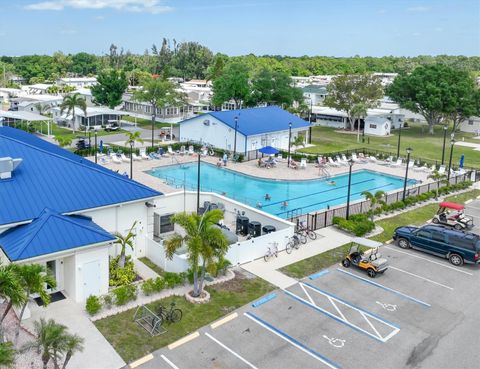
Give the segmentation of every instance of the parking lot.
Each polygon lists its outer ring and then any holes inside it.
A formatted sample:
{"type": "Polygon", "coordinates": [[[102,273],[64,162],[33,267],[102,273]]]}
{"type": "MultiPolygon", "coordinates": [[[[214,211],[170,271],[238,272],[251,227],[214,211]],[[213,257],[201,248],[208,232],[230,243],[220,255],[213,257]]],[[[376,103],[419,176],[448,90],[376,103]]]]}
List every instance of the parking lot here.
{"type": "Polygon", "coordinates": [[[388,259],[390,267],[384,274],[372,279],[360,270],[336,265],[312,275],[285,290],[277,290],[252,304],[245,306],[223,319],[201,329],[186,340],[154,352],[139,368],[191,369],[210,368],[437,368],[453,369],[476,368],[480,359],[479,335],[480,327],[479,289],[480,273],[478,266],[468,265],[458,268],[451,265],[445,260],[412,250],[403,250],[394,245],[386,245],[381,248],[382,255],[388,259]]]}

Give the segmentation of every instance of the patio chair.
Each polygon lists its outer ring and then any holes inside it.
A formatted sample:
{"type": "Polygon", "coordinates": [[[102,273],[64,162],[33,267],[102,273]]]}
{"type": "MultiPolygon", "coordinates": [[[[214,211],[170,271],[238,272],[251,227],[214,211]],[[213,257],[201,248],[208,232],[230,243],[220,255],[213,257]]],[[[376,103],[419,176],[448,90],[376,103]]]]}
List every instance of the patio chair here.
{"type": "Polygon", "coordinates": [[[188,148],[188,155],[193,155],[194,153],[194,148],[191,144],[188,148]]]}
{"type": "MultiPolygon", "coordinates": [[[[364,153],[358,153],[358,157],[360,161],[362,161],[366,163],[369,159],[364,153]]],[[[376,158],[375,159],[376,161],[376,158]]]]}
{"type": "Polygon", "coordinates": [[[403,160],[400,158],[395,162],[390,164],[390,167],[400,167],[402,164],[403,160]]]}
{"type": "Polygon", "coordinates": [[[379,163],[382,165],[387,165],[387,166],[392,164],[393,162],[393,156],[389,156],[385,161],[379,163]]]}
{"type": "Polygon", "coordinates": [[[150,160],[151,158],[147,155],[145,150],[142,150],[140,153],[140,157],[145,160],[150,160]]]}
{"type": "Polygon", "coordinates": [[[336,157],[336,162],[343,166],[344,166],[348,165],[348,161],[347,160],[343,160],[338,154],[336,157]]]}
{"type": "Polygon", "coordinates": [[[328,157],[328,165],[334,167],[339,167],[340,165],[339,163],[334,161],[331,157],[328,157]]]}
{"type": "MultiPolygon", "coordinates": [[[[420,166],[421,165],[417,165],[413,166],[413,171],[418,172],[423,172],[428,170],[428,167],[426,165],[420,166]]],[[[419,162],[418,164],[420,164],[419,162]]]]}
{"type": "Polygon", "coordinates": [[[183,144],[180,148],[179,154],[181,155],[185,155],[186,151],[185,145],[184,147],[183,144]]]}
{"type": "Polygon", "coordinates": [[[99,160],[100,164],[108,164],[110,161],[107,156],[103,155],[99,157],[99,160]]]}
{"type": "Polygon", "coordinates": [[[302,158],[300,162],[300,168],[302,169],[306,169],[307,165],[307,160],[306,158],[302,158]]]}
{"type": "Polygon", "coordinates": [[[132,152],[131,157],[132,160],[137,161],[141,161],[142,159],[141,157],[136,155],[136,153],[132,152]]]}
{"type": "Polygon", "coordinates": [[[175,153],[172,148],[172,146],[168,146],[168,147],[167,151],[169,155],[175,155],[175,153]]]}
{"type": "Polygon", "coordinates": [[[121,164],[122,162],[123,161],[119,158],[118,157],[115,153],[112,153],[110,157],[113,163],[117,164],[121,164]]]}
{"type": "Polygon", "coordinates": [[[439,168],[438,173],[441,175],[445,175],[446,173],[446,169],[445,165],[441,165],[439,168]]]}

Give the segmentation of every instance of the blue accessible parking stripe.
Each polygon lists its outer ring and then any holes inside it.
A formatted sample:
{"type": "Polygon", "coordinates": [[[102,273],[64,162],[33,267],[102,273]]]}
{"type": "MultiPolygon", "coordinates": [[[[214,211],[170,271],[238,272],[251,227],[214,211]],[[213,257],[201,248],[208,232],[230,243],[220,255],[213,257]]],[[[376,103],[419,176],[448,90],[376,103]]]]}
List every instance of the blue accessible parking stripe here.
{"type": "Polygon", "coordinates": [[[323,270],[319,272],[311,275],[308,277],[310,280],[314,280],[329,273],[329,270],[323,270]]]}
{"type": "Polygon", "coordinates": [[[274,293],[272,293],[264,297],[259,300],[258,300],[253,303],[252,302],[252,307],[257,307],[261,305],[266,303],[267,302],[272,300],[278,296],[274,293]]]}

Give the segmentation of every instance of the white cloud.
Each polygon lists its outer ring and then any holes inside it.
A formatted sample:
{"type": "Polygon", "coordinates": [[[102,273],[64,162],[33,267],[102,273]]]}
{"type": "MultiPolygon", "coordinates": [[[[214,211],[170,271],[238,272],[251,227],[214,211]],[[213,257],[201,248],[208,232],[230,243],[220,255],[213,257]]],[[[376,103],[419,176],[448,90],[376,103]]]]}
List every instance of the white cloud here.
{"type": "Polygon", "coordinates": [[[407,8],[407,11],[412,12],[426,12],[430,10],[430,7],[422,6],[413,6],[415,7],[411,7],[407,8]]]}
{"type": "Polygon", "coordinates": [[[25,9],[30,10],[47,10],[60,11],[67,8],[80,9],[93,9],[97,10],[106,9],[112,9],[131,12],[143,12],[155,14],[167,12],[173,10],[170,6],[162,5],[162,0],[52,0],[48,1],[42,1],[29,4],[25,6],[25,9]]]}

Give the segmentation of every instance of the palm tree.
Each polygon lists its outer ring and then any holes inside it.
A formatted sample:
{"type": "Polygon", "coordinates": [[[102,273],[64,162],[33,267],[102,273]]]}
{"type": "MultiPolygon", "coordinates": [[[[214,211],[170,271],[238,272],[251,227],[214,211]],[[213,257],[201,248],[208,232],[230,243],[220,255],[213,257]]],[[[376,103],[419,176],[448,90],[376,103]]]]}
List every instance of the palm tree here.
{"type": "Polygon", "coordinates": [[[20,283],[27,297],[27,298],[22,307],[20,312],[19,319],[16,329],[15,336],[15,343],[18,339],[21,322],[28,303],[28,298],[33,294],[38,294],[45,306],[49,305],[51,298],[46,288],[47,284],[53,288],[56,286],[56,281],[53,276],[47,273],[46,269],[43,265],[37,264],[24,264],[22,265],[17,265],[16,272],[20,283]]]}
{"type": "Polygon", "coordinates": [[[34,105],[36,109],[40,115],[46,115],[50,109],[52,107],[48,104],[43,105],[40,103],[38,103],[34,105]]]}
{"type": "Polygon", "coordinates": [[[14,347],[12,343],[10,342],[0,342],[0,368],[9,368],[13,366],[15,359],[15,354],[16,352],[14,347]]]}
{"type": "Polygon", "coordinates": [[[136,234],[132,230],[136,227],[137,221],[135,221],[128,232],[125,236],[117,232],[113,233],[117,238],[114,244],[117,244],[121,246],[121,250],[120,254],[119,265],[120,269],[125,267],[126,253],[126,246],[129,246],[133,251],[134,247],[133,243],[136,236],[136,234]]]}
{"type": "Polygon", "coordinates": [[[152,148],[154,145],[154,127],[157,114],[157,108],[163,108],[169,106],[178,106],[184,103],[184,95],[178,92],[174,83],[162,77],[155,79],[150,77],[142,80],[142,89],[134,92],[134,99],[136,100],[150,103],[152,107],[152,148]]]}
{"type": "Polygon", "coordinates": [[[71,95],[65,96],[63,101],[60,106],[60,114],[62,114],[66,111],[68,115],[72,114],[72,120],[73,124],[72,125],[73,133],[75,133],[75,108],[79,108],[82,109],[86,118],[87,112],[86,114],[87,107],[86,100],[78,93],[76,93],[71,95]]]}
{"type": "Polygon", "coordinates": [[[127,139],[126,144],[130,145],[130,179],[133,179],[133,148],[135,144],[135,142],[143,143],[144,141],[141,137],[141,133],[138,131],[134,132],[127,132],[127,139]]]}
{"type": "Polygon", "coordinates": [[[185,230],[186,234],[184,237],[176,233],[169,239],[165,241],[164,245],[167,258],[171,259],[176,250],[185,244],[188,251],[188,261],[193,272],[194,286],[192,297],[199,297],[203,291],[203,286],[206,268],[212,273],[215,273],[216,261],[227,253],[229,245],[227,240],[221,229],[215,226],[224,216],[222,211],[218,209],[214,209],[201,215],[194,213],[190,214],[184,213],[180,213],[173,216],[171,220],[172,222],[180,225],[185,230]],[[202,264],[199,278],[199,267],[200,259],[202,264]]]}
{"type": "Polygon", "coordinates": [[[25,292],[18,280],[15,270],[16,265],[11,264],[4,266],[0,266],[0,298],[7,301],[7,305],[0,319],[0,328],[13,305],[14,306],[18,307],[24,304],[27,299],[25,292]]]}
{"type": "Polygon", "coordinates": [[[375,211],[377,205],[380,204],[382,205],[385,204],[385,195],[386,195],[384,191],[378,191],[373,194],[369,191],[365,191],[360,194],[367,198],[365,199],[370,201],[370,209],[368,213],[369,213],[371,220],[372,221],[373,221],[374,215],[374,209],[375,211]]]}
{"type": "Polygon", "coordinates": [[[84,339],[81,337],[77,335],[67,335],[65,338],[64,342],[65,346],[65,359],[61,369],[65,369],[68,363],[75,352],[79,351],[83,351],[83,345],[84,339]]]}
{"type": "Polygon", "coordinates": [[[436,194],[436,198],[440,197],[439,196],[439,187],[440,183],[446,183],[448,184],[447,176],[444,174],[439,173],[439,172],[440,171],[436,170],[429,174],[427,178],[432,179],[436,182],[437,182],[436,194]]]}

